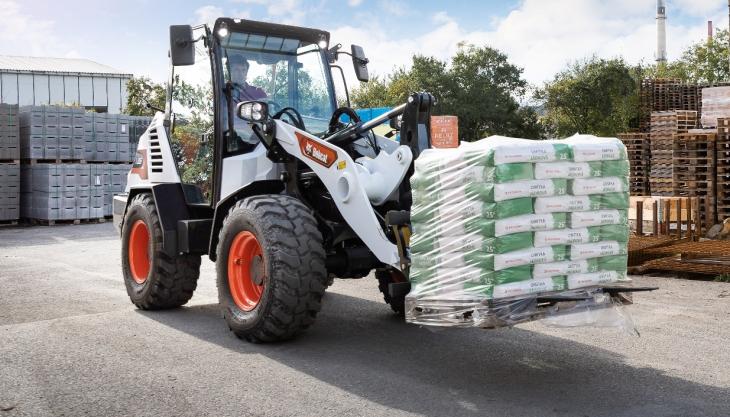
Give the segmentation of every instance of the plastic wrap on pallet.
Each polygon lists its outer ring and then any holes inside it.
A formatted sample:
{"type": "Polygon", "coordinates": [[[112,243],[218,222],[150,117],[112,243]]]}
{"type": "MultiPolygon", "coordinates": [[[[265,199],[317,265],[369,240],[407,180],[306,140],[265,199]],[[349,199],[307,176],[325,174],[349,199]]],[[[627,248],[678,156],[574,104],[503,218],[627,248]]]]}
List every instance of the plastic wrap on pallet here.
{"type": "Polygon", "coordinates": [[[725,118],[730,117],[730,86],[720,86],[718,87],[707,87],[702,89],[702,104],[701,125],[705,128],[712,128],[717,127],[717,120],[720,118],[725,118]]]}
{"type": "Polygon", "coordinates": [[[424,151],[416,161],[411,183],[413,194],[410,280],[413,287],[406,298],[406,320],[412,323],[441,326],[474,327],[501,327],[545,317],[572,315],[565,323],[590,322],[590,318],[615,308],[615,300],[603,292],[603,288],[627,282],[627,258],[629,190],[629,165],[625,146],[618,139],[576,135],[567,139],[539,141],[494,136],[453,149],[431,149],[424,151]]]}

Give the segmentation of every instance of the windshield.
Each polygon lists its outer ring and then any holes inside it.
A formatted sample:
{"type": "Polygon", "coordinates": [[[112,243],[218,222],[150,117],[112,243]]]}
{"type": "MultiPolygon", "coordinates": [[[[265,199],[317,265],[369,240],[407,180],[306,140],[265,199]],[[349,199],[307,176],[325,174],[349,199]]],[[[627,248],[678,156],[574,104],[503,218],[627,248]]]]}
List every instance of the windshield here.
{"type": "MultiPolygon", "coordinates": [[[[267,101],[272,115],[285,107],[292,107],[300,113],[308,132],[319,136],[327,130],[329,119],[334,111],[334,102],[330,86],[329,69],[323,52],[317,44],[307,43],[301,40],[233,32],[222,42],[225,78],[233,83],[233,102],[253,100],[267,101]]],[[[239,120],[234,124],[238,134],[243,138],[250,137],[250,128],[239,120]]],[[[285,115],[282,120],[288,120],[285,115]]]]}

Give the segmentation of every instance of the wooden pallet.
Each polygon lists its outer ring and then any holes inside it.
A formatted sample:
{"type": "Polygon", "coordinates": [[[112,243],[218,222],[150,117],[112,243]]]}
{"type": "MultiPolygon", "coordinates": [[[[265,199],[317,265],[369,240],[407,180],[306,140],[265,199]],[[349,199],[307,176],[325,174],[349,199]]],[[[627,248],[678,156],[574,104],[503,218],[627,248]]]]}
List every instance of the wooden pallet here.
{"type": "Polygon", "coordinates": [[[24,219],[32,225],[38,225],[51,226],[59,224],[71,224],[75,225],[84,224],[95,224],[104,223],[108,220],[102,217],[103,218],[79,219],[57,219],[53,220],[41,219],[24,219]]]}
{"type": "Polygon", "coordinates": [[[19,221],[18,219],[10,219],[8,220],[0,220],[0,227],[8,227],[17,226],[19,221]]]}
{"type": "Polygon", "coordinates": [[[128,161],[92,161],[81,159],[67,159],[57,158],[55,159],[22,159],[21,161],[25,164],[33,165],[40,164],[72,164],[70,163],[79,164],[102,165],[128,165],[132,163],[128,161]]]}

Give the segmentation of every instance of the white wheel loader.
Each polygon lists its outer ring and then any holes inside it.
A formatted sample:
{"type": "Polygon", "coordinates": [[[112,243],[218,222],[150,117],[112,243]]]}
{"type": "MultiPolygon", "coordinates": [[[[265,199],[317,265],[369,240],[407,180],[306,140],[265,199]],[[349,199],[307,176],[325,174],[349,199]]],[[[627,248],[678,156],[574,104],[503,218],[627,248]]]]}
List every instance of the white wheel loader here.
{"type": "Polygon", "coordinates": [[[313,29],[220,17],[213,27],[170,26],[170,50],[171,70],[166,108],[159,110],[139,142],[135,162],[129,174],[126,194],[114,196],[114,222],[121,232],[123,275],[131,301],[141,309],[172,308],[186,303],[192,296],[199,275],[200,257],[206,254],[216,263],[220,306],[231,330],[239,337],[256,342],[287,340],[310,325],[320,309],[321,296],[334,277],[361,278],[375,270],[383,296],[396,313],[403,313],[408,284],[408,213],[411,203],[409,180],[415,156],[430,145],[428,133],[433,97],[425,92],[411,95],[406,103],[369,122],[362,123],[353,109],[337,106],[332,73],[345,77],[336,63],[339,55],[351,55],[358,80],[368,81],[367,62],[361,48],[353,45],[350,54],[330,45],[329,32],[313,29]],[[398,119],[401,138],[400,143],[374,134],[372,127],[398,119]]]}
{"type": "MultiPolygon", "coordinates": [[[[213,26],[170,26],[170,73],[166,106],[158,112],[140,140],[125,194],[113,197],[113,214],[122,238],[122,265],[125,284],[132,302],[141,309],[161,309],[182,306],[192,297],[199,275],[201,256],[206,255],[216,263],[220,307],[231,330],[239,337],[256,343],[289,339],[313,323],[326,287],[336,278],[363,278],[374,270],[381,293],[393,310],[402,315],[406,308],[404,301],[409,289],[409,254],[411,193],[410,182],[415,159],[430,146],[430,113],[435,99],[428,93],[413,93],[404,104],[364,124],[350,107],[338,107],[333,77],[339,75],[347,92],[344,74],[336,62],[341,54],[350,55],[358,80],[368,81],[367,61],[360,47],[353,45],[349,54],[330,44],[330,33],[321,30],[220,17],[213,26]],[[372,128],[388,121],[401,132],[399,142],[374,134],[372,128]]],[[[514,322],[534,320],[544,308],[562,308],[562,303],[586,303],[586,296],[560,294],[534,298],[528,309],[508,303],[490,306],[514,322]]],[[[603,292],[629,303],[624,293],[645,289],[603,288],[603,292]]]]}

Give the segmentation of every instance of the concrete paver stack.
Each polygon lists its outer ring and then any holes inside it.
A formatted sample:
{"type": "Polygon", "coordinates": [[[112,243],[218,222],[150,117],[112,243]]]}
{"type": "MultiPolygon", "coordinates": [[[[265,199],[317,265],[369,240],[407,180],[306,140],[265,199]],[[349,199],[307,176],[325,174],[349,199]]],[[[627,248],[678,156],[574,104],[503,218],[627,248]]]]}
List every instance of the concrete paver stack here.
{"type": "Polygon", "coordinates": [[[57,106],[25,106],[20,109],[20,154],[23,164],[20,174],[20,215],[24,218],[50,222],[68,220],[100,219],[112,215],[111,204],[113,195],[124,191],[127,173],[131,166],[139,137],[149,124],[150,118],[125,115],[86,112],[81,108],[57,106]]]}
{"type": "Polygon", "coordinates": [[[19,132],[18,105],[0,104],[0,222],[13,222],[19,219],[19,178],[20,172],[19,159],[20,155],[19,150],[19,132]]]}

